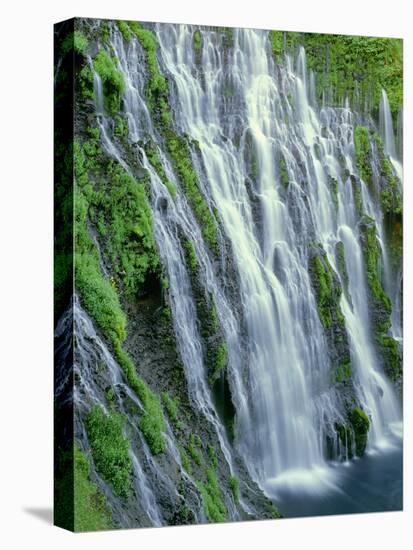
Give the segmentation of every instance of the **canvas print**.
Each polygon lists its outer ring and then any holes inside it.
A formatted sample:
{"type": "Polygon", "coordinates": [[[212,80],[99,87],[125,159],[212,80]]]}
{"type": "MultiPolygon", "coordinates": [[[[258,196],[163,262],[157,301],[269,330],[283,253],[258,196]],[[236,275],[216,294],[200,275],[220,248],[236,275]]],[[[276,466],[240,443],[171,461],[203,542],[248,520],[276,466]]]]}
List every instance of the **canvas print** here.
{"type": "Polygon", "coordinates": [[[209,523],[396,510],[402,510],[402,234],[403,148],[402,43],[400,39],[77,18],[55,25],[55,524],[76,531],[209,523]]]}

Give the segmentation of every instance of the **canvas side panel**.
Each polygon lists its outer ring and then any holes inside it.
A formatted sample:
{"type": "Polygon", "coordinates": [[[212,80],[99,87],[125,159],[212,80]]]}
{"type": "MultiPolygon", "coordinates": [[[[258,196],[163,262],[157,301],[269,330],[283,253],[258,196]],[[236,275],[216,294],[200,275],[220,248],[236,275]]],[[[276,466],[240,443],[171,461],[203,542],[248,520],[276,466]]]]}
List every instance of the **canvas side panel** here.
{"type": "Polygon", "coordinates": [[[73,203],[73,116],[74,60],[73,46],[74,38],[74,19],[56,24],[54,28],[54,321],[55,331],[54,350],[54,525],[73,531],[74,527],[74,438],[73,415],[73,264],[74,260],[73,239],[73,203]]]}

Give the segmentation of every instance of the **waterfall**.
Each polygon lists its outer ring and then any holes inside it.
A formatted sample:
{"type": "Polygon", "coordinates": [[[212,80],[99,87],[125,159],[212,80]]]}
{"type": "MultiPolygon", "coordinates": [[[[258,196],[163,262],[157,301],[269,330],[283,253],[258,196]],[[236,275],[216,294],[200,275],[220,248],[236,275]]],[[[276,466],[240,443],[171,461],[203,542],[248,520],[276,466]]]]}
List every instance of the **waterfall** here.
{"type": "MultiPolygon", "coordinates": [[[[307,73],[304,48],[299,49],[296,73],[273,65],[266,46],[266,33],[252,30],[235,31],[233,57],[225,63],[211,33],[203,32],[202,62],[205,87],[199,83],[191,42],[193,30],[189,27],[157,25],[157,32],[163,61],[176,86],[175,111],[178,125],[200,144],[205,173],[206,192],[211,194],[232,245],[240,276],[243,308],[248,327],[248,395],[237,400],[247,409],[240,413],[240,447],[255,478],[264,483],[278,476],[319,467],[325,463],[320,435],[323,415],[341,416],[333,398],[325,399],[328,365],[327,354],[308,275],[302,241],[316,231],[314,236],[329,251],[340,238],[327,181],[328,175],[337,178],[340,223],[351,236],[343,242],[350,262],[358,236],[346,195],[348,183],[341,180],[336,158],[341,152],[347,165],[355,172],[351,153],[352,117],[349,109],[323,109],[318,118],[308,96],[307,73]],[[283,195],[275,162],[279,150],[284,154],[291,184],[299,196],[297,204],[302,222],[302,235],[297,234],[283,195]],[[242,152],[248,134],[257,159],[258,175],[254,192],[259,202],[262,230],[257,227],[245,182],[248,178],[242,152]],[[232,83],[236,113],[232,120],[227,120],[223,105],[227,83],[232,83]],[[304,177],[307,182],[309,205],[304,203],[299,183],[304,177]],[[329,125],[330,137],[321,138],[321,117],[329,125]],[[293,97],[294,108],[285,98],[289,89],[293,97]],[[233,139],[223,139],[223,126],[233,139]],[[240,138],[241,148],[234,137],[240,138]]],[[[364,318],[367,300],[362,296],[363,310],[344,308],[354,359],[357,366],[362,400],[373,419],[372,445],[400,415],[392,388],[376,370],[369,333],[369,320],[364,318]]],[[[361,279],[350,278],[350,292],[359,293],[361,279]]],[[[358,250],[358,263],[347,267],[361,271],[361,256],[358,250]]],[[[329,255],[332,265],[336,261],[329,255]]]]}
{"type": "MultiPolygon", "coordinates": [[[[380,132],[383,139],[384,147],[385,152],[389,157],[400,180],[402,180],[402,167],[399,160],[400,158],[400,154],[396,154],[396,142],[391,111],[386,91],[383,88],[382,90],[379,114],[380,132]]],[[[402,141],[398,135],[398,150],[400,151],[402,145],[402,141]]],[[[400,120],[398,125],[402,126],[400,120]]]]}
{"type": "Polygon", "coordinates": [[[382,89],[380,108],[380,119],[379,117],[380,125],[380,132],[383,138],[384,144],[385,153],[394,159],[396,158],[395,138],[394,134],[392,117],[389,103],[386,91],[382,89]]]}
{"type": "MultiPolygon", "coordinates": [[[[91,56],[86,56],[94,92],[89,111],[94,110],[103,153],[136,179],[136,168],[145,175],[157,250],[168,285],[166,295],[178,357],[182,364],[189,406],[184,415],[197,417],[178,430],[166,419],[164,455],[153,456],[139,427],[139,416],[146,407],[129,385],[113,351],[99,331],[77,294],[74,301],[75,345],[75,434],[82,452],[89,453],[88,434],[85,418],[95,403],[109,413],[105,391],[113,387],[115,408],[125,416],[124,436],[130,441],[133,486],[127,502],[117,498],[103,478],[92,467],[92,478],[111,506],[115,522],[123,526],[164,525],[182,503],[182,484],[186,486],[185,503],[195,522],[207,522],[200,483],[182,463],[182,441],[195,426],[206,425],[219,451],[221,474],[233,480],[239,477],[244,491],[236,499],[229,489],[221,489],[229,521],[260,515],[260,504],[253,501],[259,490],[275,502],[284,490],[330,490],[342,467],[355,455],[354,430],[349,425],[349,408],[362,409],[369,421],[367,453],[374,454],[390,447],[401,431],[402,413],[396,390],[384,372],[375,339],[361,224],[367,217],[374,226],[383,257],[385,288],[393,303],[389,334],[402,341],[400,289],[402,272],[393,284],[384,217],[357,162],[353,135],[358,124],[374,126],[372,119],[364,120],[347,98],[337,106],[332,105],[333,89],[317,98],[317,75],[307,68],[306,51],[301,45],[278,61],[272,56],[267,30],[232,29],[230,36],[211,28],[168,24],[149,25],[156,40],[156,61],[168,84],[168,106],[173,114],[168,129],[187,140],[190,160],[198,178],[197,188],[217,226],[216,251],[204,238],[203,228],[155,120],[147,89],[148,69],[144,46],[133,33],[128,40],[114,23],[109,23],[105,45],[124,80],[120,115],[127,121],[127,149],[114,133],[115,115],[106,113],[104,85],[91,56]],[[208,377],[208,359],[201,325],[197,292],[206,296],[216,311],[216,323],[228,353],[225,370],[213,384],[208,377]],[[323,319],[319,294],[323,286],[314,264],[324,270],[334,299],[334,319],[323,319]],[[228,385],[234,420],[231,436],[216,397],[216,385],[228,385]],[[196,289],[184,242],[191,242],[196,267],[196,289]],[[147,149],[148,142],[154,149],[160,166],[174,192],[166,184],[147,149]],[[352,369],[345,381],[333,378],[339,369],[352,369]],[[203,38],[194,49],[194,32],[203,38]],[[232,45],[223,49],[223,39],[232,45]]],[[[402,182],[401,155],[397,154],[389,101],[383,89],[380,107],[380,128],[385,152],[402,182]]],[[[111,277],[101,240],[91,231],[105,279],[111,277]]],[[[380,164],[376,147],[372,154],[374,183],[379,180],[380,164]]]]}

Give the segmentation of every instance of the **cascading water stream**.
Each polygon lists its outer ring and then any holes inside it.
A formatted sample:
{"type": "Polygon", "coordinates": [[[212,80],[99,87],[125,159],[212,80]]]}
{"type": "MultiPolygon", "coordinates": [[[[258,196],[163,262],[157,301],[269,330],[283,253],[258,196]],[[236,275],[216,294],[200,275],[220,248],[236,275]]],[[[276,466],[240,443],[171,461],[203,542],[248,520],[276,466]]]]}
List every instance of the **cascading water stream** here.
{"type": "MultiPolygon", "coordinates": [[[[245,30],[234,32],[233,57],[225,63],[212,35],[203,32],[202,62],[204,85],[197,78],[197,67],[190,43],[193,31],[187,26],[157,27],[157,33],[163,61],[176,86],[179,108],[175,110],[178,125],[200,144],[209,191],[218,209],[225,231],[231,242],[239,268],[243,308],[248,327],[249,383],[239,421],[240,449],[254,477],[263,483],[278,476],[284,479],[288,471],[310,470],[325,463],[321,434],[323,415],[341,416],[332,399],[325,399],[328,365],[325,347],[300,241],[315,232],[315,238],[322,243],[333,266],[336,262],[331,248],[342,237],[349,265],[359,275],[362,260],[357,238],[354,213],[348,206],[348,182],[341,180],[337,158],[339,152],[353,174],[352,117],[349,109],[324,110],[320,115],[329,118],[331,135],[323,137],[321,122],[309,101],[304,49],[299,51],[296,73],[278,67],[275,79],[275,69],[269,59],[265,32],[245,30]],[[304,235],[297,235],[280,192],[275,164],[277,148],[283,152],[290,180],[295,183],[304,177],[309,184],[311,210],[308,214],[308,203],[297,201],[303,223],[304,235]],[[263,231],[259,234],[245,184],[247,176],[244,161],[235,140],[223,139],[222,128],[228,128],[229,137],[234,137],[241,119],[244,133],[249,132],[256,154],[258,173],[255,192],[260,202],[263,231]],[[338,196],[340,225],[345,228],[340,232],[327,183],[328,175],[339,180],[338,196]],[[232,108],[236,104],[236,124],[227,121],[222,103],[229,81],[232,87],[232,108]],[[284,98],[289,89],[292,93],[293,106],[284,98]],[[307,334],[313,334],[309,355],[307,334]],[[295,150],[300,162],[290,154],[295,150]],[[274,275],[275,257],[279,263],[274,275]]],[[[349,292],[354,294],[354,308],[343,302],[353,359],[359,381],[360,399],[371,415],[373,427],[370,445],[379,442],[391,424],[401,421],[397,400],[389,384],[374,366],[376,362],[369,334],[369,320],[364,317],[367,306],[364,282],[355,274],[349,283],[349,292]],[[359,297],[360,284],[365,295],[359,297]]],[[[367,195],[363,185],[363,197],[367,195]]]]}
{"type": "Polygon", "coordinates": [[[382,89],[381,101],[380,103],[379,118],[380,132],[383,139],[385,153],[388,155],[400,181],[402,184],[403,174],[402,166],[396,153],[396,147],[392,116],[386,91],[382,89]]]}
{"type": "MultiPolygon", "coordinates": [[[[384,449],[400,434],[401,412],[396,393],[379,365],[369,308],[369,293],[352,177],[358,174],[353,133],[360,116],[351,110],[347,98],[337,107],[329,106],[335,90],[328,90],[320,107],[317,102],[315,73],[307,71],[305,50],[300,46],[295,56],[285,54],[282,66],[273,61],[267,31],[234,29],[231,47],[223,50],[219,32],[202,28],[202,47],[196,51],[193,46],[194,27],[185,25],[155,25],[158,63],[168,80],[173,132],[188,136],[191,161],[198,177],[200,192],[217,221],[217,254],[210,250],[172,162],[162,148],[164,138],[153,119],[146,92],[145,50],[135,36],[126,42],[115,24],[110,24],[107,40],[124,80],[121,115],[128,119],[128,154],[113,133],[114,119],[105,112],[104,87],[90,57],[86,59],[93,73],[95,112],[103,151],[133,177],[135,163],[148,174],[154,235],[169,286],[167,293],[178,354],[183,366],[190,405],[211,428],[230,476],[237,476],[242,468],[275,502],[283,490],[332,488],[340,469],[335,460],[346,460],[354,455],[336,429],[349,422],[343,396],[332,381],[333,362],[326,329],[321,318],[311,267],[314,249],[325,259],[343,290],[339,300],[351,363],[351,390],[370,420],[367,451],[384,449]],[[203,338],[183,239],[193,243],[200,288],[211,298],[229,354],[225,374],[235,412],[234,438],[231,442],[208,377],[203,338]],[[171,193],[146,152],[149,141],[175,193],[171,193]],[[348,280],[344,278],[337,256],[337,244],[342,245],[348,280]],[[238,280],[230,282],[223,266],[230,263],[238,280]]],[[[139,416],[131,413],[126,402],[142,413],[143,404],[126,382],[124,374],[76,297],[74,310],[77,336],[75,370],[76,432],[81,448],[87,453],[87,431],[84,418],[93,405],[105,403],[105,387],[113,387],[116,406],[127,419],[124,435],[129,435],[133,472],[132,506],[122,505],[95,471],[93,477],[113,508],[115,517],[132,527],[138,513],[146,525],[162,525],[182,495],[177,488],[178,473],[188,486],[189,508],[196,522],[207,522],[198,482],[182,465],[182,442],[167,421],[164,456],[152,456],[138,423],[139,416]],[[107,367],[104,373],[95,370],[100,362],[107,367]]],[[[374,218],[388,281],[384,285],[393,302],[391,334],[401,341],[399,284],[390,282],[390,265],[386,254],[383,215],[370,196],[368,185],[360,179],[360,194],[365,214],[374,218]]],[[[401,181],[402,168],[396,149],[388,99],[383,89],[379,123],[386,151],[401,181]]],[[[237,503],[228,490],[223,496],[230,521],[255,514],[254,503],[240,496],[237,503]]],[[[91,235],[99,254],[102,274],[109,274],[92,228],[91,235]]],[[[378,172],[378,152],[374,150],[374,168],[378,172]]]]}

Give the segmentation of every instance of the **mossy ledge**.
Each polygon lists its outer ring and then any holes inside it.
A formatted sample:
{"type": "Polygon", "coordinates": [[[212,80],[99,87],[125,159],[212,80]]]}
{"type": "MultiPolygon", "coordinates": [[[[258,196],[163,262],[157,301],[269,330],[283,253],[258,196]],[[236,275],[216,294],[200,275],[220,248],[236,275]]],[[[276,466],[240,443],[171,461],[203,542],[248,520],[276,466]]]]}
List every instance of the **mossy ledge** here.
{"type": "Polygon", "coordinates": [[[391,322],[392,303],[383,288],[382,281],[383,263],[380,245],[377,236],[377,231],[375,221],[367,216],[364,216],[359,224],[361,245],[363,252],[366,269],[367,281],[369,292],[370,312],[375,340],[377,345],[384,369],[386,373],[393,382],[399,383],[402,375],[402,358],[400,346],[397,341],[388,334],[391,322]]]}
{"type": "Polygon", "coordinates": [[[341,309],[340,302],[342,291],[340,280],[338,276],[333,269],[329,261],[325,252],[321,246],[315,247],[310,251],[309,262],[309,273],[315,295],[319,317],[329,344],[330,359],[332,367],[331,376],[331,380],[333,384],[343,384],[351,386],[351,379],[352,371],[349,345],[344,316],[341,309]]]}
{"type": "Polygon", "coordinates": [[[75,142],[75,273],[76,287],[82,303],[112,346],[115,356],[125,375],[130,386],[137,394],[143,403],[144,409],[139,425],[153,454],[158,454],[165,449],[164,437],[165,423],[159,398],[136,373],[135,365],[122,346],[126,336],[126,318],[120,303],[116,281],[108,279],[102,274],[99,253],[88,231],[88,218],[93,215],[93,204],[104,206],[105,200],[110,201],[113,218],[101,216],[94,221],[103,236],[108,234],[108,227],[111,227],[110,238],[106,240],[110,258],[116,269],[116,257],[126,269],[119,274],[119,284],[132,293],[141,292],[152,265],[155,270],[159,261],[152,229],[151,216],[143,185],[139,185],[131,176],[123,173],[121,167],[108,161],[112,169],[108,175],[118,178],[116,186],[108,184],[106,165],[103,161],[96,132],[92,131],[92,139],[83,144],[75,142]],[[97,186],[97,181],[109,191],[109,197],[97,186]],[[124,247],[131,243],[132,248],[126,256],[124,247]],[[114,207],[117,202],[119,206],[119,211],[114,207]]]}

